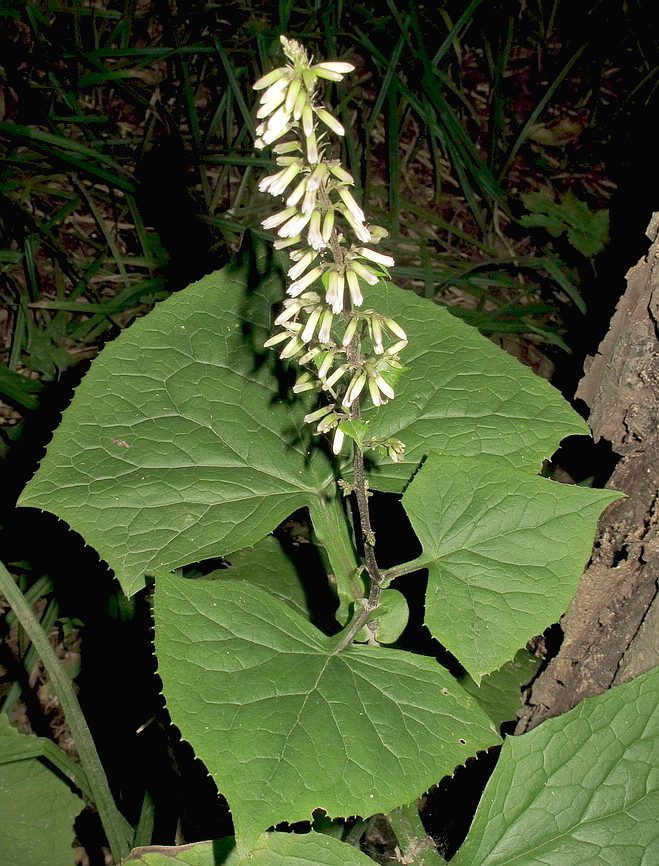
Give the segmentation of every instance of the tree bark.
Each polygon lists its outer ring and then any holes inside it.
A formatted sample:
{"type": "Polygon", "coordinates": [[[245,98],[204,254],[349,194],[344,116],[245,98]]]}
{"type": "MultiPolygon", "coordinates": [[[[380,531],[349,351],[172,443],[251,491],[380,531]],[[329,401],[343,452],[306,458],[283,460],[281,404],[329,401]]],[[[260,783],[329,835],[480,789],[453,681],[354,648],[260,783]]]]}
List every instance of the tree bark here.
{"type": "Polygon", "coordinates": [[[576,595],[561,622],[564,637],[559,651],[532,685],[519,717],[516,733],[523,733],[547,718],[566,712],[586,697],[596,695],[659,665],[659,213],[654,214],[647,233],[652,243],[648,255],[627,273],[627,288],[612,319],[610,329],[594,357],[588,359],[576,395],[590,408],[589,423],[595,440],[606,439],[621,458],[605,487],[626,493],[626,497],[611,504],[601,517],[591,559],[582,577],[576,595]]]}

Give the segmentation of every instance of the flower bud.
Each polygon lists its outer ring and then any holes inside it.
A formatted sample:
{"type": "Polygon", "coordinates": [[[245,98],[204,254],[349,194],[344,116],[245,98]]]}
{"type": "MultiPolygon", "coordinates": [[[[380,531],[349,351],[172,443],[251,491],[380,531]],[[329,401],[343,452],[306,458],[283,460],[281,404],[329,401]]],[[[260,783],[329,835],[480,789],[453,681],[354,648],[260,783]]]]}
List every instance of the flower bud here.
{"type": "Polygon", "coordinates": [[[320,266],[317,266],[303,276],[289,285],[287,292],[293,297],[298,295],[306,288],[322,275],[324,269],[320,266]]]}
{"type": "Polygon", "coordinates": [[[331,339],[331,328],[334,316],[334,315],[331,309],[326,309],[323,314],[323,316],[319,326],[318,337],[319,342],[324,343],[329,343],[331,339]]]}
{"type": "Polygon", "coordinates": [[[363,301],[363,297],[358,277],[354,269],[354,262],[348,266],[346,273],[346,278],[348,285],[353,306],[358,307],[362,305],[363,301]]]}
{"type": "Polygon", "coordinates": [[[374,262],[391,268],[395,263],[392,257],[364,247],[360,247],[355,250],[357,254],[374,262]]]}
{"type": "Polygon", "coordinates": [[[365,371],[359,371],[352,379],[347,389],[343,399],[343,406],[349,408],[355,401],[358,398],[367,382],[367,375],[365,371]]]}
{"type": "Polygon", "coordinates": [[[354,65],[348,62],[340,61],[324,61],[317,64],[312,67],[315,72],[320,75],[320,70],[325,71],[329,71],[343,75],[350,72],[354,71],[354,65]]]}
{"type": "Polygon", "coordinates": [[[288,112],[292,113],[301,89],[301,83],[298,78],[294,78],[291,82],[286,93],[285,102],[285,107],[288,112]]]}
{"type": "Polygon", "coordinates": [[[345,435],[341,429],[337,426],[334,436],[332,446],[332,450],[335,455],[338,455],[342,448],[345,437],[345,435]]]}
{"type": "Polygon", "coordinates": [[[304,423],[313,423],[318,420],[322,418],[326,415],[332,412],[334,408],[334,404],[330,404],[323,406],[304,416],[304,423]]]}
{"type": "Polygon", "coordinates": [[[322,108],[316,108],[315,113],[322,122],[336,134],[343,137],[345,134],[345,130],[341,123],[329,113],[329,112],[322,108]]]}
{"type": "Polygon", "coordinates": [[[308,343],[312,338],[315,332],[317,324],[323,310],[319,307],[310,314],[306,324],[300,336],[303,343],[308,343]]]}
{"type": "Polygon", "coordinates": [[[280,67],[266,74],[260,78],[252,85],[254,90],[259,90],[268,87],[283,78],[285,79],[290,73],[288,67],[280,67]]]}

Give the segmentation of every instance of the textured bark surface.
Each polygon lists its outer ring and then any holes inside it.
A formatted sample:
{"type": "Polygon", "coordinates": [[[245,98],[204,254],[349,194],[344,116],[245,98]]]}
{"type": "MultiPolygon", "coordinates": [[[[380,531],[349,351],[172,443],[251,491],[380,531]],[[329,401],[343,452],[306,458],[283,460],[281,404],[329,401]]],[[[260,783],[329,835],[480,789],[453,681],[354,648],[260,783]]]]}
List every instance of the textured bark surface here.
{"type": "Polygon", "coordinates": [[[566,712],[586,697],[596,695],[659,664],[659,213],[655,213],[647,233],[652,243],[648,255],[627,273],[627,289],[618,305],[607,334],[594,358],[590,358],[576,394],[590,409],[589,423],[595,440],[607,439],[620,459],[606,487],[626,493],[627,497],[612,504],[601,517],[592,557],[582,577],[577,593],[561,623],[564,637],[559,651],[534,683],[519,717],[516,733],[523,733],[547,718],[566,712]]]}

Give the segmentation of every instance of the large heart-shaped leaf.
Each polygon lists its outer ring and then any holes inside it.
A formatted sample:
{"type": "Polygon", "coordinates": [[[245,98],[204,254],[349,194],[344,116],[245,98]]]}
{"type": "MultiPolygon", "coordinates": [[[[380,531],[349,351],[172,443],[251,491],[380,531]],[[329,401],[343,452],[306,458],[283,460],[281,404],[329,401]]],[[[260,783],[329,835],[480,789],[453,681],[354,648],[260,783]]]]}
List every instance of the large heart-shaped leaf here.
{"type": "Polygon", "coordinates": [[[428,568],[429,580],[426,596],[426,622],[432,634],[452,651],[476,681],[514,656],[517,648],[561,616],[570,600],[589,555],[596,524],[603,507],[621,495],[613,492],[560,484],[484,457],[469,458],[432,454],[403,495],[403,504],[424,551],[414,565],[428,568]]]}
{"type": "Polygon", "coordinates": [[[451,862],[452,866],[623,866],[650,866],[659,860],[659,667],[625,685],[619,686],[598,697],[584,700],[578,707],[558,718],[550,719],[529,733],[506,739],[496,768],[485,790],[466,841],[451,862]]]}
{"type": "Polygon", "coordinates": [[[107,346],[77,390],[39,472],[22,497],[21,504],[45,506],[67,521],[114,569],[128,595],[141,586],[144,573],[230,553],[257,542],[295,509],[309,504],[321,524],[326,504],[318,498],[333,477],[328,462],[319,451],[311,461],[297,433],[301,415],[275,399],[278,382],[267,367],[256,370],[255,345],[263,342],[262,318],[268,316],[276,278],[258,284],[263,293],[249,294],[250,267],[237,270],[229,268],[208,277],[166,301],[107,346]]]}
{"type": "Polygon", "coordinates": [[[475,703],[433,659],[378,647],[354,645],[337,654],[337,638],[326,637],[285,604],[251,583],[176,579],[160,575],[155,595],[155,644],[168,707],[173,720],[201,758],[231,805],[240,854],[249,849],[262,831],[281,821],[309,820],[318,807],[334,817],[388,811],[411,800],[480,749],[485,749],[499,740],[490,721],[475,703]]]}
{"type": "MultiPolygon", "coordinates": [[[[68,522],[112,566],[128,595],[142,585],[144,573],[230,553],[257,542],[293,510],[308,505],[318,539],[326,545],[343,600],[355,563],[335,497],[335,475],[323,453],[316,451],[310,457],[300,431],[305,408],[301,400],[289,405],[275,399],[283,388],[271,360],[265,361],[262,348],[273,306],[282,292],[281,282],[262,252],[242,267],[230,266],[171,297],[105,347],[78,389],[37,474],[24,491],[20,504],[47,508],[68,522]]],[[[400,382],[396,399],[373,415],[373,432],[380,437],[399,436],[409,445],[405,462],[397,466],[384,463],[370,473],[373,488],[401,491],[423,457],[433,449],[459,454],[494,454],[516,465],[536,467],[542,457],[550,455],[564,435],[588,432],[583,422],[547,383],[436,305],[382,282],[368,291],[366,303],[398,319],[412,341],[401,357],[407,368],[400,382]]]]}
{"type": "Polygon", "coordinates": [[[589,435],[588,427],[551,385],[495,346],[477,331],[438,306],[387,283],[379,283],[366,295],[366,303],[399,322],[408,334],[409,344],[400,357],[405,369],[396,387],[396,398],[380,410],[369,409],[363,415],[371,421],[373,435],[383,439],[393,436],[405,442],[407,449],[403,463],[395,464],[382,460],[370,476],[371,486],[382,491],[401,492],[424,457],[432,451],[468,456],[484,454],[498,457],[513,466],[538,471],[542,460],[551,456],[563,438],[572,434],[589,435]]]}

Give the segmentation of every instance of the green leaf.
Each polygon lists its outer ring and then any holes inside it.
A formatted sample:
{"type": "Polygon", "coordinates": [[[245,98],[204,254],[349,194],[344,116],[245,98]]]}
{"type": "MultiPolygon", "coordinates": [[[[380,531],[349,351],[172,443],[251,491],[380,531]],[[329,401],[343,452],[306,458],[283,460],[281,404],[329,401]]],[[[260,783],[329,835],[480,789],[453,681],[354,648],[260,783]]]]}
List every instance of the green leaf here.
{"type": "Polygon", "coordinates": [[[205,577],[223,580],[245,580],[266,590],[290,606],[304,617],[310,616],[306,596],[295,567],[283,550],[278,540],[270,534],[251,548],[247,548],[230,555],[230,568],[215,571],[205,577]]]}
{"type": "Polygon", "coordinates": [[[541,663],[540,659],[530,653],[525,649],[520,649],[512,660],[505,663],[501,668],[483,677],[479,686],[467,673],[457,679],[460,684],[478,703],[499,729],[503,723],[514,720],[517,712],[521,707],[521,688],[529,684],[536,674],[541,663]]]}
{"type": "Polygon", "coordinates": [[[169,713],[230,802],[241,855],[251,848],[261,831],[279,822],[310,820],[313,811],[322,807],[330,816],[369,815],[406,804],[477,751],[498,742],[490,721],[475,703],[434,660],[380,647],[353,645],[336,654],[339,637],[328,638],[278,599],[248,583],[176,579],[160,575],[155,593],[155,645],[169,713]]]}
{"type": "Polygon", "coordinates": [[[29,757],[36,750],[43,751],[38,738],[24,735],[11,727],[6,716],[0,713],[0,813],[2,817],[0,824],[0,866],[71,866],[74,861],[73,843],[74,839],[73,822],[84,807],[83,801],[53,772],[36,757],[29,757]]]}
{"type": "Polygon", "coordinates": [[[269,367],[255,372],[272,304],[266,293],[279,294],[279,280],[274,276],[249,294],[250,268],[239,270],[229,268],[207,277],[164,302],[105,348],[79,387],[39,471],[24,493],[20,504],[47,508],[68,522],[109,563],[129,596],[142,586],[144,574],[218,556],[225,556],[259,541],[297,508],[309,505],[313,513],[326,508],[325,486],[334,482],[330,465],[319,451],[310,462],[299,435],[301,413],[274,399],[279,386],[269,367]]]}
{"type": "Polygon", "coordinates": [[[396,389],[396,398],[380,409],[367,408],[363,415],[370,423],[370,434],[379,441],[393,436],[405,442],[407,448],[403,462],[394,464],[381,457],[369,475],[370,487],[387,492],[401,493],[423,459],[432,451],[468,456],[482,454],[495,456],[514,466],[538,471],[543,459],[551,456],[562,439],[573,434],[589,435],[588,427],[554,388],[477,332],[442,308],[383,281],[365,292],[365,304],[398,322],[407,332],[410,344],[401,353],[401,362],[407,367],[396,389]]]}
{"type": "Polygon", "coordinates": [[[531,732],[506,739],[496,768],[484,792],[466,842],[451,861],[452,866],[634,866],[648,866],[659,861],[659,837],[657,817],[659,813],[659,667],[628,683],[614,688],[599,697],[587,699],[565,715],[548,720],[531,732]]]}
{"type": "Polygon", "coordinates": [[[426,626],[455,655],[476,681],[514,656],[519,646],[560,617],[573,594],[590,552],[597,521],[603,508],[621,494],[560,484],[484,457],[463,458],[432,454],[404,493],[402,502],[424,551],[414,565],[428,568],[429,580],[426,596],[426,626]]]}
{"type": "Polygon", "coordinates": [[[351,419],[342,421],[338,426],[341,430],[362,448],[364,442],[370,435],[370,429],[368,424],[364,421],[360,419],[351,419]]]}
{"type": "Polygon", "coordinates": [[[525,206],[532,213],[523,215],[520,219],[520,225],[527,227],[543,227],[556,238],[566,231],[569,243],[586,257],[593,257],[602,251],[608,238],[609,222],[609,210],[591,211],[586,203],[577,198],[570,190],[569,191],[557,202],[543,193],[533,192],[522,194],[521,198],[525,206]]]}
{"type": "Polygon", "coordinates": [[[354,847],[327,836],[314,833],[303,834],[285,833],[264,833],[257,841],[253,849],[244,857],[239,856],[232,838],[224,839],[217,842],[203,842],[180,846],[150,846],[134,850],[121,866],[171,866],[175,863],[181,863],[187,866],[294,866],[364,866],[372,866],[373,861],[354,847]]]}

